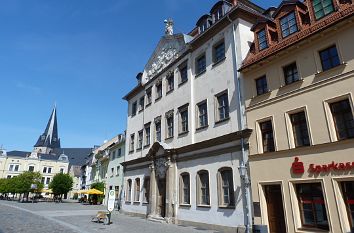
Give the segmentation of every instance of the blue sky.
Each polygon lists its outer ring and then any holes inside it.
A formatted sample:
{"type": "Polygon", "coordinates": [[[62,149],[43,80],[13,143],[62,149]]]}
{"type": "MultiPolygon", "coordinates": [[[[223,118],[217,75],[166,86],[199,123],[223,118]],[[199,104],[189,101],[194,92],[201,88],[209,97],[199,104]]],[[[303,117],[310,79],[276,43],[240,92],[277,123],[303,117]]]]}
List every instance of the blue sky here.
{"type": "MultiPolygon", "coordinates": [[[[23,150],[30,151],[41,133],[43,132],[55,102],[57,106],[59,131],[62,147],[91,147],[102,143],[104,139],[109,139],[125,130],[126,122],[127,103],[121,98],[136,85],[135,75],[143,69],[145,64],[164,32],[163,20],[171,16],[175,22],[175,32],[188,33],[202,14],[207,13],[216,1],[212,0],[164,0],[142,1],[120,0],[83,0],[79,1],[67,0],[0,0],[0,145],[9,150],[23,150]]],[[[259,1],[253,1],[264,7],[277,4],[281,1],[259,1]]]]}

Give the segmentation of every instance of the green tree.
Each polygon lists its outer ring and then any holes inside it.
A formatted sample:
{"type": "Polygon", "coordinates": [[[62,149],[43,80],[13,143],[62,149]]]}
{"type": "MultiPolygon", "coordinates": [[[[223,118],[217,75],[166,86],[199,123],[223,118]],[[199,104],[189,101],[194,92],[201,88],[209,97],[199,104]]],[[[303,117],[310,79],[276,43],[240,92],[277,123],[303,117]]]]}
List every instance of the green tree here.
{"type": "Polygon", "coordinates": [[[73,178],[68,174],[59,173],[54,176],[52,181],[50,182],[49,187],[53,192],[55,196],[60,196],[69,192],[73,187],[73,178]]]}
{"type": "Polygon", "coordinates": [[[41,182],[41,174],[38,172],[37,172],[26,171],[19,175],[20,176],[15,177],[15,185],[16,193],[23,193],[27,194],[32,191],[33,192],[41,190],[43,188],[43,184],[41,182]],[[35,189],[31,189],[31,185],[34,184],[38,187],[35,189]]]}
{"type": "Polygon", "coordinates": [[[104,192],[105,186],[104,182],[95,182],[97,183],[92,183],[90,186],[90,188],[93,188],[101,191],[104,192]]]}

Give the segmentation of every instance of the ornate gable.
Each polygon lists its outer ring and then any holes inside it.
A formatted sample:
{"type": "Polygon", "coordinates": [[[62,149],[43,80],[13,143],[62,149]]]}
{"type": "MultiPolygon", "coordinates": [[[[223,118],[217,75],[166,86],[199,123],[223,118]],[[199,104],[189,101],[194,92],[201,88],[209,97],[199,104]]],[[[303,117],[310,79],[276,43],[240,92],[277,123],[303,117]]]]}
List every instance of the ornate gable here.
{"type": "Polygon", "coordinates": [[[182,34],[176,34],[174,35],[166,35],[162,37],[157,46],[154,52],[148,61],[144,69],[142,80],[142,84],[144,84],[154,77],[175,60],[178,58],[181,53],[186,47],[186,45],[192,38],[186,35],[182,34]]]}

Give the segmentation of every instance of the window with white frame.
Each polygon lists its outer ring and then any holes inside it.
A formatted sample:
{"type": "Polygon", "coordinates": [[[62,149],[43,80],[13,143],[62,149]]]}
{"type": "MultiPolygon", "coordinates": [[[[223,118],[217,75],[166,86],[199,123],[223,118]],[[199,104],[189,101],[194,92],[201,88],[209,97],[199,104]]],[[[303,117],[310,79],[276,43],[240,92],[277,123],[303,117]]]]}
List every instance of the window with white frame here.
{"type": "Polygon", "coordinates": [[[151,136],[150,131],[150,124],[146,124],[148,125],[145,125],[145,141],[144,146],[149,146],[150,144],[150,140],[151,136]]]}
{"type": "Polygon", "coordinates": [[[139,100],[139,111],[145,110],[144,109],[144,105],[145,101],[144,103],[145,99],[143,95],[139,100]]]}
{"type": "Polygon", "coordinates": [[[134,146],[135,134],[134,133],[130,135],[130,143],[129,146],[130,144],[129,149],[130,152],[134,151],[134,146]]]}
{"type": "Polygon", "coordinates": [[[306,115],[304,111],[300,111],[298,112],[289,114],[290,122],[291,122],[293,135],[295,147],[308,146],[310,145],[310,140],[308,128],[307,124],[306,115]]]}
{"type": "Polygon", "coordinates": [[[28,169],[28,171],[29,171],[33,172],[35,167],[32,165],[30,165],[28,169]]]}
{"type": "Polygon", "coordinates": [[[259,123],[259,124],[261,140],[262,145],[263,153],[276,151],[275,150],[275,146],[273,128],[272,122],[271,120],[268,120],[264,121],[259,123]]]}
{"type": "Polygon", "coordinates": [[[213,61],[214,63],[218,63],[219,62],[225,58],[225,45],[224,40],[221,41],[217,43],[217,44],[213,46],[213,61]]]}
{"type": "Polygon", "coordinates": [[[262,49],[268,48],[268,44],[267,40],[266,31],[265,29],[261,30],[257,33],[258,42],[259,50],[264,50],[262,49]]]}
{"type": "Polygon", "coordinates": [[[183,106],[179,108],[179,119],[180,117],[179,131],[180,135],[181,133],[185,133],[188,132],[188,105],[184,106],[183,106]]]}
{"type": "Polygon", "coordinates": [[[131,115],[134,116],[135,116],[137,111],[137,101],[136,101],[132,103],[132,109],[131,112],[132,110],[131,115]]]}
{"type": "Polygon", "coordinates": [[[131,202],[132,186],[132,181],[133,180],[129,179],[127,181],[127,187],[126,196],[126,200],[127,202],[131,202]]]}
{"type": "Polygon", "coordinates": [[[198,126],[198,128],[202,128],[208,126],[208,119],[207,106],[207,102],[206,100],[197,104],[198,126]]]}
{"type": "Polygon", "coordinates": [[[150,177],[146,177],[144,178],[143,191],[143,202],[145,203],[149,203],[150,187],[150,177]]]}
{"type": "Polygon", "coordinates": [[[295,13],[294,11],[285,16],[280,19],[280,24],[283,38],[284,38],[298,31],[296,19],[295,13]]]}
{"type": "Polygon", "coordinates": [[[143,144],[143,130],[140,130],[138,133],[138,138],[137,149],[141,149],[143,144]]]}
{"type": "Polygon", "coordinates": [[[189,173],[185,172],[180,175],[180,204],[190,205],[190,177],[189,173]]]}
{"type": "Polygon", "coordinates": [[[166,115],[166,138],[172,138],[174,135],[174,113],[172,109],[171,111],[167,112],[166,115]]]}
{"type": "Polygon", "coordinates": [[[149,106],[152,102],[152,91],[151,87],[147,89],[146,92],[146,106],[149,106]]]}
{"type": "Polygon", "coordinates": [[[156,117],[154,123],[155,121],[155,141],[160,142],[161,142],[161,117],[156,117]]]}
{"type": "Polygon", "coordinates": [[[155,84],[156,92],[156,96],[155,100],[157,100],[161,98],[162,96],[162,82],[160,82],[162,81],[158,82],[155,84]]]}
{"type": "Polygon", "coordinates": [[[10,164],[9,167],[9,171],[17,171],[15,172],[19,171],[19,165],[17,164],[10,164]]]}
{"type": "Polygon", "coordinates": [[[197,201],[198,205],[210,205],[210,199],[209,180],[209,176],[208,171],[204,170],[202,170],[197,173],[197,201]]]}
{"type": "Polygon", "coordinates": [[[224,92],[216,96],[217,102],[216,104],[217,108],[216,121],[221,121],[229,118],[229,108],[228,93],[226,92],[224,92]]]}
{"type": "Polygon", "coordinates": [[[235,205],[234,191],[233,182],[233,173],[231,168],[220,168],[218,172],[218,194],[219,204],[220,206],[229,207],[234,207],[235,205]]]}
{"type": "Polygon", "coordinates": [[[178,69],[179,69],[180,77],[179,84],[180,84],[184,83],[188,81],[188,69],[187,62],[188,61],[184,62],[180,65],[178,69]]]}
{"type": "Polygon", "coordinates": [[[166,93],[169,93],[174,90],[174,72],[169,72],[169,73],[166,78],[166,93]]]}
{"type": "Polygon", "coordinates": [[[294,63],[292,63],[283,67],[284,78],[285,80],[285,84],[288,85],[297,81],[300,80],[296,63],[295,61],[294,63]]]}
{"type": "Polygon", "coordinates": [[[350,138],[354,138],[354,125],[353,110],[352,110],[350,102],[348,98],[342,100],[330,103],[329,105],[333,120],[336,133],[337,137],[338,140],[342,140],[350,138]]]}
{"type": "Polygon", "coordinates": [[[135,187],[134,196],[134,200],[135,202],[139,202],[140,198],[140,178],[136,178],[135,181],[135,187]]]}
{"type": "Polygon", "coordinates": [[[195,65],[196,69],[195,71],[196,75],[198,75],[206,71],[206,56],[204,52],[203,54],[199,56],[196,60],[195,65]]]}

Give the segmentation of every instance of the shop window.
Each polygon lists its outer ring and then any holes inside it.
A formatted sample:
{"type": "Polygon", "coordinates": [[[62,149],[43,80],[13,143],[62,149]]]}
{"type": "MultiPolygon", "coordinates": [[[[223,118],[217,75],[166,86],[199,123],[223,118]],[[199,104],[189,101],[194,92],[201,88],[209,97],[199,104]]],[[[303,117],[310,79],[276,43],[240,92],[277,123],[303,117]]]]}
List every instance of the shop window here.
{"type": "Polygon", "coordinates": [[[346,182],[341,182],[341,187],[342,193],[346,207],[348,216],[349,223],[352,230],[354,227],[354,181],[344,181],[346,182]]]}
{"type": "Polygon", "coordinates": [[[298,31],[295,14],[295,12],[292,12],[287,15],[281,18],[280,21],[281,29],[283,38],[284,38],[298,31]]]}
{"type": "Polygon", "coordinates": [[[257,95],[261,95],[267,93],[269,91],[268,88],[267,82],[266,75],[263,76],[255,80],[256,84],[257,95]]]}
{"type": "Polygon", "coordinates": [[[146,177],[144,178],[143,193],[143,198],[144,198],[143,202],[145,203],[149,203],[150,187],[150,177],[146,177]]]}
{"type": "Polygon", "coordinates": [[[190,204],[190,177],[189,173],[182,173],[180,177],[180,204],[186,204],[186,205],[190,204]]]}
{"type": "Polygon", "coordinates": [[[273,134],[273,130],[272,121],[270,120],[262,122],[259,124],[261,133],[262,141],[263,153],[276,151],[275,150],[275,147],[273,134]]]}
{"type": "Polygon", "coordinates": [[[202,170],[203,171],[199,171],[197,177],[197,201],[198,205],[210,205],[210,199],[209,180],[209,176],[208,171],[202,170]]]}
{"type": "Polygon", "coordinates": [[[308,146],[310,145],[310,141],[309,136],[307,124],[305,112],[303,111],[289,115],[292,126],[293,135],[294,139],[295,147],[308,146]]]}
{"type": "Polygon", "coordinates": [[[233,181],[233,176],[232,169],[230,168],[223,168],[218,170],[218,194],[219,206],[226,207],[231,207],[235,206],[234,194],[233,181]]]}
{"type": "Polygon", "coordinates": [[[295,62],[293,63],[288,65],[284,67],[283,66],[283,71],[285,80],[285,84],[287,85],[295,82],[299,80],[299,76],[297,66],[295,62]]]}
{"type": "Polygon", "coordinates": [[[320,51],[319,53],[322,66],[322,70],[325,71],[337,66],[340,65],[340,60],[338,54],[337,49],[335,45],[332,46],[320,51]]]}
{"type": "Polygon", "coordinates": [[[301,215],[302,225],[303,228],[314,228],[318,229],[329,230],[329,226],[328,221],[326,208],[321,183],[307,183],[305,184],[296,184],[296,191],[298,198],[300,211],[301,215]]]}
{"type": "Polygon", "coordinates": [[[330,109],[333,117],[334,123],[335,128],[338,140],[341,140],[350,138],[354,138],[354,124],[353,113],[348,99],[347,99],[339,101],[330,104],[330,109]]]}
{"type": "Polygon", "coordinates": [[[313,0],[313,7],[316,20],[318,20],[331,13],[334,11],[334,8],[332,0],[313,0]]]}
{"type": "Polygon", "coordinates": [[[259,49],[260,50],[264,50],[262,49],[268,48],[268,45],[266,33],[265,29],[262,30],[257,33],[257,34],[259,49]]]}

